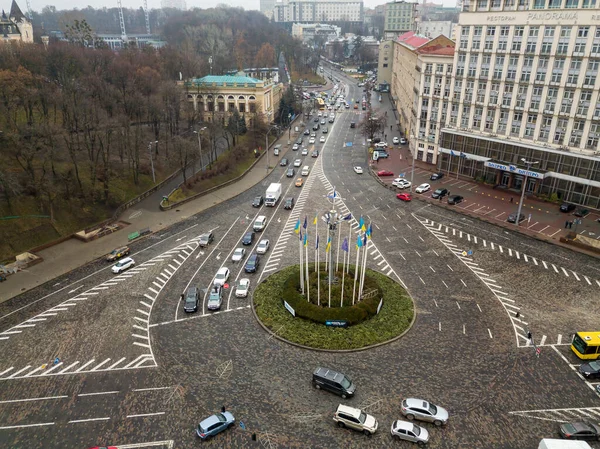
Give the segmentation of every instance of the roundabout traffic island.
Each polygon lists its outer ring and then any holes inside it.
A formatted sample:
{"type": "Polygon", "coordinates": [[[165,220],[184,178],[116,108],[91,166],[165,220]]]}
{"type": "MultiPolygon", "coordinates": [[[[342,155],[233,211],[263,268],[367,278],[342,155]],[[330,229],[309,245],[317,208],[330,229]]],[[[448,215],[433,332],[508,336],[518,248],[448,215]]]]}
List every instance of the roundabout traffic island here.
{"type": "Polygon", "coordinates": [[[278,338],[293,344],[314,349],[336,351],[344,350],[351,351],[364,349],[397,339],[409,330],[415,320],[415,310],[413,300],[402,286],[383,274],[367,269],[365,273],[362,299],[358,300],[359,282],[354,283],[354,265],[349,266],[349,273],[335,272],[331,283],[331,303],[329,299],[329,278],[323,262],[318,273],[315,269],[315,264],[309,264],[309,288],[302,292],[299,265],[287,267],[271,275],[258,285],[253,294],[253,306],[255,314],[262,326],[278,338]]]}

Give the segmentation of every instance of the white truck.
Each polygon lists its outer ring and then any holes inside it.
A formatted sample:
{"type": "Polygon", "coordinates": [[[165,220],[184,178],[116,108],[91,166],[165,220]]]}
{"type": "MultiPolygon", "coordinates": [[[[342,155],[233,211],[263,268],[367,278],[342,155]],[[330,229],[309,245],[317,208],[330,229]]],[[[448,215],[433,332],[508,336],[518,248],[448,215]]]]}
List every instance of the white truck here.
{"type": "Polygon", "coordinates": [[[265,206],[275,206],[281,195],[282,191],[282,185],[279,183],[271,183],[266,191],[265,198],[265,206]]]}
{"type": "Polygon", "coordinates": [[[592,449],[588,443],[584,441],[567,440],[559,439],[555,439],[543,438],[539,444],[538,449],[592,449]]]}

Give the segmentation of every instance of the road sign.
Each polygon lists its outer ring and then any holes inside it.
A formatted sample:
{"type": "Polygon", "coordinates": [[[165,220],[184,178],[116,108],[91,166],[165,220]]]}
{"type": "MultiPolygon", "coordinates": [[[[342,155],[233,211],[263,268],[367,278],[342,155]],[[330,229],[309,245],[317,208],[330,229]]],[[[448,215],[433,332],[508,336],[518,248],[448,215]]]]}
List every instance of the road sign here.
{"type": "Polygon", "coordinates": [[[462,256],[467,256],[468,255],[466,251],[464,251],[460,254],[462,254],[462,256]]]}
{"type": "Polygon", "coordinates": [[[405,177],[405,173],[401,173],[400,172],[399,177],[404,178],[405,177]]]}
{"type": "Polygon", "coordinates": [[[473,251],[471,250],[470,249],[467,253],[468,256],[472,256],[473,255],[473,251]]]}

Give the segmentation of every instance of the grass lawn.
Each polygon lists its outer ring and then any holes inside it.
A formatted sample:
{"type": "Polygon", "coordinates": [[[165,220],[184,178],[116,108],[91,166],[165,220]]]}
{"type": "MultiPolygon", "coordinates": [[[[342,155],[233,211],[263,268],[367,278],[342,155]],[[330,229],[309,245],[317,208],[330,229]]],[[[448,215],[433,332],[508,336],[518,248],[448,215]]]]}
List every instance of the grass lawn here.
{"type": "MultiPolygon", "coordinates": [[[[401,334],[411,326],[415,315],[413,302],[406,291],[397,283],[381,274],[368,269],[367,274],[376,282],[384,293],[383,304],[380,313],[371,319],[345,329],[341,328],[331,328],[315,322],[292,316],[285,308],[282,302],[285,281],[298,270],[298,266],[290,266],[268,277],[257,287],[253,295],[253,301],[257,316],[266,327],[281,337],[292,342],[319,349],[338,350],[346,350],[357,349],[388,341],[401,334]]],[[[326,297],[327,292],[321,291],[322,297],[326,297]]]]}

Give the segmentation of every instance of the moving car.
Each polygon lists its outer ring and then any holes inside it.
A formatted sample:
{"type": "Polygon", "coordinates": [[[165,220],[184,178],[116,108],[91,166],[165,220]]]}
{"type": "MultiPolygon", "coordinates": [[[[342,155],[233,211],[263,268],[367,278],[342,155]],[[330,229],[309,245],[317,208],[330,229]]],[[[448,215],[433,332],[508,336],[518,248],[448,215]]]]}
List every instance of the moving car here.
{"type": "Polygon", "coordinates": [[[244,248],[236,248],[234,252],[233,251],[232,260],[234,262],[238,262],[242,260],[245,256],[246,251],[245,250],[244,248]]]}
{"type": "Polygon", "coordinates": [[[242,244],[248,246],[252,244],[254,239],[254,232],[248,232],[243,236],[242,240],[242,244]]]}
{"type": "Polygon", "coordinates": [[[258,254],[265,254],[268,250],[270,246],[270,242],[268,239],[264,239],[260,241],[257,247],[256,252],[258,254]]]}
{"type": "Polygon", "coordinates": [[[354,166],[353,168],[355,172],[355,173],[359,174],[363,174],[363,170],[361,166],[354,166]]]}
{"type": "Polygon", "coordinates": [[[302,187],[304,182],[303,178],[297,178],[296,183],[295,181],[295,186],[298,187],[302,187]]]}
{"type": "Polygon", "coordinates": [[[288,162],[287,158],[282,158],[279,165],[282,166],[287,166],[288,164],[288,162]]]}
{"type": "Polygon", "coordinates": [[[382,141],[375,143],[374,146],[376,148],[387,148],[388,144],[385,142],[380,142],[382,141]]]}
{"type": "Polygon", "coordinates": [[[415,192],[418,193],[423,193],[429,190],[430,190],[431,186],[429,184],[425,183],[423,183],[416,188],[415,192]]]}
{"type": "Polygon", "coordinates": [[[294,198],[292,197],[286,199],[284,205],[284,209],[289,210],[293,209],[294,203],[294,198]]]}
{"type": "Polygon", "coordinates": [[[381,170],[377,172],[377,175],[381,177],[382,176],[392,176],[395,174],[391,171],[387,170],[381,170]]]}
{"type": "Polygon", "coordinates": [[[354,109],[358,109],[358,104],[354,104],[354,108],[353,106],[354,109]]]}
{"type": "Polygon", "coordinates": [[[317,150],[313,150],[312,154],[311,155],[312,158],[317,158],[319,154],[319,151],[317,150]]]}
{"type": "Polygon", "coordinates": [[[589,440],[600,441],[600,425],[589,422],[585,422],[581,422],[565,423],[559,426],[559,432],[562,438],[576,440],[589,440]]]}
{"type": "Polygon", "coordinates": [[[396,195],[398,199],[406,202],[410,202],[412,199],[412,197],[410,193],[400,193],[396,195]]]}
{"type": "Polygon", "coordinates": [[[235,295],[236,297],[243,298],[247,297],[249,291],[250,285],[250,280],[247,278],[242,278],[239,282],[236,288],[235,295]]]}
{"type": "Polygon", "coordinates": [[[310,130],[307,128],[304,132],[303,134],[306,135],[310,135],[310,130]]]}
{"type": "Polygon", "coordinates": [[[403,144],[407,144],[407,139],[403,137],[401,137],[400,140],[400,144],[405,145],[403,144]]]}
{"type": "Polygon", "coordinates": [[[256,232],[260,232],[265,228],[267,221],[267,217],[262,215],[257,217],[256,218],[253,224],[253,230],[256,232]]]}
{"type": "Polygon", "coordinates": [[[316,137],[316,133],[315,132],[311,132],[310,137],[316,137]]]}
{"type": "Polygon", "coordinates": [[[211,232],[200,235],[199,246],[201,247],[205,247],[214,241],[214,234],[211,232]]]}
{"type": "Polygon", "coordinates": [[[135,264],[134,260],[129,257],[127,257],[122,259],[113,266],[111,270],[114,274],[118,274],[134,266],[135,264]]]}
{"type": "Polygon", "coordinates": [[[447,201],[449,205],[454,205],[458,204],[462,202],[464,198],[462,196],[458,195],[451,195],[453,196],[449,196],[447,201]]]}
{"type": "Polygon", "coordinates": [[[202,440],[207,439],[219,433],[228,428],[233,427],[235,420],[234,416],[229,411],[226,411],[212,415],[200,422],[197,428],[197,434],[202,440]]]}
{"type": "Polygon", "coordinates": [[[256,272],[258,268],[260,263],[260,259],[258,255],[254,252],[248,259],[245,265],[244,269],[246,273],[252,273],[256,272]]]}
{"type": "Polygon", "coordinates": [[[356,128],[356,124],[355,122],[351,122],[350,124],[350,128],[356,128]]]}
{"type": "MultiPolygon", "coordinates": [[[[515,213],[508,215],[507,221],[510,223],[516,223],[517,219],[517,214],[515,213]]],[[[520,214],[519,217],[519,222],[525,220],[525,216],[524,214],[520,214]]]]}
{"type": "Polygon", "coordinates": [[[110,253],[106,256],[106,260],[110,262],[112,262],[116,260],[129,255],[130,253],[130,249],[128,246],[124,246],[115,249],[110,253]]]}
{"type": "Polygon", "coordinates": [[[579,368],[579,372],[587,379],[596,378],[600,378],[600,358],[599,360],[593,361],[587,363],[583,363],[579,368]]]}
{"type": "Polygon", "coordinates": [[[435,190],[432,195],[432,198],[439,199],[437,198],[442,198],[448,194],[448,190],[445,188],[439,188],[435,190]]]}
{"type": "Polygon", "coordinates": [[[218,286],[222,286],[226,283],[229,278],[230,272],[228,268],[226,267],[221,267],[218,271],[214,278],[213,285],[218,286]]]}
{"type": "Polygon", "coordinates": [[[565,213],[573,211],[577,208],[576,207],[574,204],[566,203],[562,203],[560,207],[560,211],[565,213]]]}
{"type": "Polygon", "coordinates": [[[184,312],[188,313],[192,313],[197,311],[198,307],[199,293],[198,288],[194,286],[194,287],[189,287],[184,300],[184,312]]]}
{"type": "Polygon", "coordinates": [[[300,159],[296,159],[293,164],[294,167],[300,167],[302,164],[302,160],[300,159]]]}
{"type": "Polygon", "coordinates": [[[321,144],[322,143],[325,143],[326,139],[325,136],[321,136],[319,140],[321,144]]]}
{"type": "Polygon", "coordinates": [[[309,144],[314,144],[316,140],[315,137],[311,137],[309,140],[309,144]]]}
{"type": "Polygon", "coordinates": [[[207,310],[220,310],[222,303],[222,287],[219,285],[213,285],[210,292],[207,304],[207,310]]]}
{"type": "Polygon", "coordinates": [[[287,171],[286,176],[287,177],[289,178],[294,177],[295,173],[295,170],[293,168],[289,168],[287,171]]]}
{"type": "Polygon", "coordinates": [[[324,119],[320,121],[321,126],[322,125],[325,125],[326,123],[326,122],[324,119]]]}
{"type": "Polygon", "coordinates": [[[434,181],[443,178],[444,174],[440,172],[436,173],[434,173],[430,176],[430,180],[434,181]]]}
{"type": "Polygon", "coordinates": [[[293,151],[297,151],[299,148],[299,144],[295,143],[294,144],[292,148],[293,151]]]}
{"type": "Polygon", "coordinates": [[[308,150],[307,148],[303,148],[301,154],[303,156],[307,156],[308,154],[308,150]]]}
{"type": "Polygon", "coordinates": [[[327,368],[319,367],[314,370],[312,380],[313,386],[317,389],[324,389],[340,396],[345,399],[354,395],[356,388],[355,386],[349,378],[343,374],[327,368]]]}
{"type": "Polygon", "coordinates": [[[323,134],[327,134],[328,132],[328,128],[326,127],[324,127],[322,131],[323,134]]]}
{"type": "Polygon", "coordinates": [[[339,427],[346,427],[363,432],[367,435],[371,435],[375,433],[378,427],[378,421],[372,416],[359,409],[339,404],[333,418],[339,427]]]}
{"type": "Polygon", "coordinates": [[[392,423],[391,430],[391,434],[395,439],[408,441],[416,443],[420,446],[423,446],[429,442],[429,432],[424,428],[410,422],[397,420],[392,423]]]}
{"type": "Polygon", "coordinates": [[[397,143],[398,145],[400,141],[398,137],[393,137],[393,144],[397,145],[397,143]]]}
{"type": "Polygon", "coordinates": [[[252,203],[252,206],[255,207],[259,207],[263,205],[264,200],[262,196],[258,196],[256,197],[255,197],[252,203]]]}
{"type": "Polygon", "coordinates": [[[411,421],[415,419],[434,423],[437,427],[447,423],[449,416],[447,410],[441,407],[432,404],[425,400],[413,398],[407,398],[402,401],[401,408],[401,412],[411,421]]]}
{"type": "Polygon", "coordinates": [[[276,144],[273,151],[275,156],[278,156],[281,150],[282,145],[280,144],[276,144]]]}

